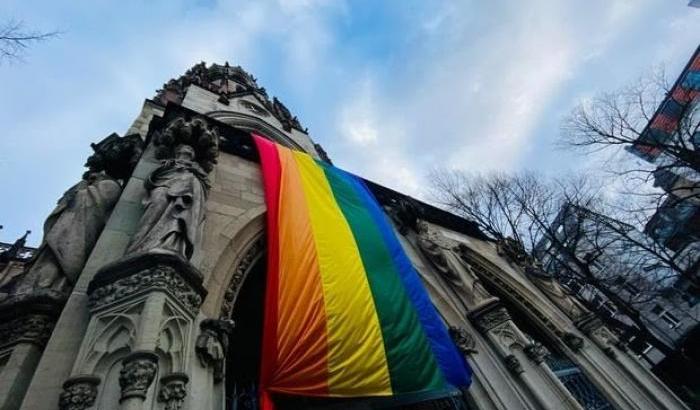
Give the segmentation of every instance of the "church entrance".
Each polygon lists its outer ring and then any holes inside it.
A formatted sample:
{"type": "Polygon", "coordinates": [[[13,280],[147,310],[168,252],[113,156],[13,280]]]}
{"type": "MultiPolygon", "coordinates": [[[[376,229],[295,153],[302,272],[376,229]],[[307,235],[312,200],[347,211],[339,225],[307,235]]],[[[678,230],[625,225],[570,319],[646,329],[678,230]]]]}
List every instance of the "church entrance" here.
{"type": "MultiPolygon", "coordinates": [[[[266,255],[264,251],[251,265],[235,300],[230,319],[235,320],[235,327],[231,336],[226,357],[225,390],[226,410],[255,410],[259,408],[258,397],[259,391],[258,386],[262,339],[266,269],[266,255]]],[[[429,410],[468,410],[467,405],[458,391],[408,394],[398,397],[339,399],[327,399],[304,397],[278,396],[274,398],[278,410],[295,410],[300,409],[323,410],[339,409],[352,410],[376,409],[429,410]]]]}
{"type": "Polygon", "coordinates": [[[262,254],[251,267],[238,294],[231,316],[235,323],[235,327],[230,339],[227,355],[225,387],[226,395],[226,410],[247,410],[258,409],[258,386],[261,349],[266,265],[266,255],[262,254]]]}

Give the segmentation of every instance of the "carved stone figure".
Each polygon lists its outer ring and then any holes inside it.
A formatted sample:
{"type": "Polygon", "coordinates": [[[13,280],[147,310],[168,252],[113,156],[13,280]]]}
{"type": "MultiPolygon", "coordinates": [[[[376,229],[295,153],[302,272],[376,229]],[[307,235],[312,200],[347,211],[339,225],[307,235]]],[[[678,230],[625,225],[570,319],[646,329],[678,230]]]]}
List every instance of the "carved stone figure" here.
{"type": "Polygon", "coordinates": [[[200,324],[201,333],[197,338],[195,345],[195,350],[202,366],[206,367],[211,366],[214,370],[214,382],[218,383],[223,380],[225,364],[225,356],[227,352],[229,343],[229,337],[234,327],[234,323],[232,320],[214,319],[205,319],[200,324]]]}
{"type": "Polygon", "coordinates": [[[507,356],[504,359],[505,364],[508,369],[508,370],[517,375],[524,372],[524,370],[519,360],[515,355],[511,354],[507,356]]]}
{"type": "Polygon", "coordinates": [[[419,216],[421,215],[421,211],[418,205],[409,196],[404,198],[396,199],[393,200],[393,204],[389,207],[388,214],[395,223],[400,234],[405,236],[410,230],[419,231],[419,216]]]}
{"type": "Polygon", "coordinates": [[[96,144],[92,144],[94,154],[88,158],[86,165],[89,169],[83,176],[82,180],[66,191],[44,223],[44,238],[26,272],[4,286],[4,292],[18,294],[29,293],[38,288],[49,289],[63,293],[67,292],[77,280],[113,208],[118,200],[122,190],[119,180],[125,180],[129,177],[142,153],[142,142],[139,135],[133,135],[121,138],[115,133],[96,144]]]}
{"type": "Polygon", "coordinates": [[[194,160],[194,149],[187,145],[181,145],[176,148],[174,159],[164,161],[146,180],[145,185],[149,192],[149,197],[145,204],[146,208],[139,224],[140,228],[134,236],[127,252],[135,253],[156,250],[168,251],[179,255],[188,260],[192,257],[194,246],[198,241],[200,226],[204,218],[204,208],[207,192],[209,187],[206,173],[194,160]]]}
{"type": "Polygon", "coordinates": [[[468,355],[477,353],[477,350],[475,350],[476,343],[473,336],[465,329],[461,327],[450,326],[448,330],[450,336],[455,344],[463,355],[468,355]]]}
{"type": "Polygon", "coordinates": [[[132,397],[138,397],[145,400],[148,390],[156,374],[158,357],[155,353],[147,352],[134,352],[122,361],[123,366],[120,372],[119,383],[122,391],[121,400],[122,401],[132,397]]]}
{"type": "Polygon", "coordinates": [[[158,401],[165,404],[165,410],[181,410],[187,393],[186,386],[189,377],[183,373],[174,373],[162,377],[160,381],[162,385],[158,395],[158,401]]]}
{"type": "Polygon", "coordinates": [[[29,292],[35,288],[51,288],[58,291],[64,291],[75,283],[111,212],[121,193],[121,186],[118,181],[104,174],[89,172],[85,178],[65,193],[44,224],[44,239],[28,271],[21,280],[16,292],[21,293],[29,292]]]}
{"type": "Polygon", "coordinates": [[[584,346],[584,340],[580,337],[572,333],[568,332],[561,338],[567,346],[575,352],[579,352],[584,346]]]}
{"type": "Polygon", "coordinates": [[[195,119],[188,122],[183,118],[178,118],[169,125],[163,133],[155,136],[156,156],[162,159],[160,166],[154,170],[144,183],[149,195],[145,202],[145,209],[139,223],[139,229],[134,235],[126,253],[166,252],[178,255],[187,260],[191,258],[200,235],[201,225],[204,219],[205,203],[209,188],[207,173],[212,169],[218,154],[218,136],[214,130],[209,130],[203,120],[195,119]]]}

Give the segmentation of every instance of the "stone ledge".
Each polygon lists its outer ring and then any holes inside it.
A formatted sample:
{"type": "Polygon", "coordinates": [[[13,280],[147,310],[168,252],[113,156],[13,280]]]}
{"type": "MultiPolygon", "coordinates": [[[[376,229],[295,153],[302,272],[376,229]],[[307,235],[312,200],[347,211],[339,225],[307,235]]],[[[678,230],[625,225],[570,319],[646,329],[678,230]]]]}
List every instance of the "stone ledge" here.
{"type": "Polygon", "coordinates": [[[150,252],[126,257],[103,267],[98,272],[88,286],[89,303],[91,310],[118,302],[123,299],[142,294],[155,290],[162,290],[171,295],[175,301],[182,305],[195,316],[207,292],[202,284],[203,278],[200,272],[188,262],[175,254],[163,252],[150,252]]]}

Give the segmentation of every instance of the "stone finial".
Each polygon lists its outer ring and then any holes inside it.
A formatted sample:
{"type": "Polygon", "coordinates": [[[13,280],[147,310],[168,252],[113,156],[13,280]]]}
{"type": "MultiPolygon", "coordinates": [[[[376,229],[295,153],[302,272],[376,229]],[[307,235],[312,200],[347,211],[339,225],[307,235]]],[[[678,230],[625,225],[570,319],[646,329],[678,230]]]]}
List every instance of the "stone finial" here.
{"type": "Polygon", "coordinates": [[[120,402],[130,398],[136,397],[145,400],[149,388],[155,377],[158,366],[158,357],[154,352],[141,351],[137,351],[124,358],[122,362],[123,366],[120,372],[119,382],[122,392],[120,402]]]}
{"type": "Polygon", "coordinates": [[[19,238],[8,248],[4,251],[0,253],[0,263],[5,263],[17,258],[24,247],[26,243],[27,236],[31,233],[31,230],[27,230],[24,235],[19,238]]]}
{"type": "Polygon", "coordinates": [[[68,379],[63,385],[63,391],[59,397],[59,410],[83,410],[91,407],[94,405],[98,392],[97,387],[100,382],[99,377],[87,375],[80,375],[68,379]]]}

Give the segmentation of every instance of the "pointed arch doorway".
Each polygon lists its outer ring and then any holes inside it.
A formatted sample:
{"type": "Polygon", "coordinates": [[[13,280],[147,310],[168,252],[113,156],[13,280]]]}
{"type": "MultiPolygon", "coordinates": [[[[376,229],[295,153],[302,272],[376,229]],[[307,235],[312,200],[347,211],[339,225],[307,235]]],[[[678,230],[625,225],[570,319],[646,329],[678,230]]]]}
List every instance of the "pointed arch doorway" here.
{"type": "MultiPolygon", "coordinates": [[[[266,270],[266,244],[264,235],[259,235],[243,252],[225,293],[220,318],[231,318],[236,323],[230,338],[225,365],[225,410],[258,410],[258,386],[261,352],[266,270]]],[[[467,405],[458,391],[448,392],[420,393],[391,397],[342,399],[328,399],[304,397],[277,396],[275,400],[279,410],[298,410],[302,409],[319,410],[364,410],[368,409],[405,410],[468,410],[467,405]]]]}

